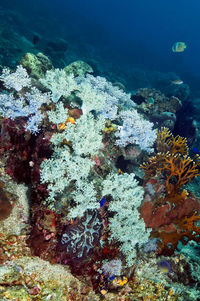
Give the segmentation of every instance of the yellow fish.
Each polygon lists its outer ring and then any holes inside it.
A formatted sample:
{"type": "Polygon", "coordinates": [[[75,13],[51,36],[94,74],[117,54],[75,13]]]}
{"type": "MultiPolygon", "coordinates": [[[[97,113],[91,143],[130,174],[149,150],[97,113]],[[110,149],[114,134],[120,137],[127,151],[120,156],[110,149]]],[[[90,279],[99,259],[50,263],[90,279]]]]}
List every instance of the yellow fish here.
{"type": "Polygon", "coordinates": [[[64,122],[66,123],[71,122],[69,123],[75,124],[75,119],[72,117],[68,117],[68,119],[64,122]]]}
{"type": "Polygon", "coordinates": [[[122,170],[119,168],[118,171],[120,174],[123,174],[122,170]]]}
{"type": "Polygon", "coordinates": [[[102,295],[106,295],[107,293],[108,292],[104,289],[100,291],[102,295]]]}
{"type": "Polygon", "coordinates": [[[183,52],[186,48],[187,47],[185,43],[183,42],[175,42],[172,47],[172,51],[175,52],[183,52]]]}
{"type": "Polygon", "coordinates": [[[114,285],[117,286],[124,286],[128,281],[127,277],[123,276],[123,277],[118,278],[120,277],[114,279],[113,282],[114,285]]]}
{"type": "Polygon", "coordinates": [[[169,271],[167,267],[162,267],[161,266],[160,271],[164,273],[168,273],[169,271]]]}

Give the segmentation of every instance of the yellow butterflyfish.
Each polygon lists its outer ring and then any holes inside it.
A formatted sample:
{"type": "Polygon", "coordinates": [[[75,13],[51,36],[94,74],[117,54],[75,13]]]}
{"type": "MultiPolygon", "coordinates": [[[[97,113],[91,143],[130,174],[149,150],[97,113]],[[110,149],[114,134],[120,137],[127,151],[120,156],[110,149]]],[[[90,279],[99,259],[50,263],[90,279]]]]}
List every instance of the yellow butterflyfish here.
{"type": "Polygon", "coordinates": [[[175,42],[172,46],[172,51],[175,52],[183,52],[186,48],[187,47],[185,43],[186,42],[175,42]]]}

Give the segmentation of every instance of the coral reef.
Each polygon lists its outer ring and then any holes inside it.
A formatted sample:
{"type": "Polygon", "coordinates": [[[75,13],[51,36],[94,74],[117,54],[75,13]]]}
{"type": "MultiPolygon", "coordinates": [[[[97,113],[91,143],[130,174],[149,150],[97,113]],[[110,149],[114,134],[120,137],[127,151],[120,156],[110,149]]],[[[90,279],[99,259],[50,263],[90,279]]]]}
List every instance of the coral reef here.
{"type": "Polygon", "coordinates": [[[72,260],[86,259],[90,254],[95,245],[97,246],[101,237],[102,227],[102,222],[101,217],[97,210],[87,210],[84,215],[81,219],[77,221],[73,221],[73,224],[67,225],[63,232],[61,236],[60,243],[66,255],[65,256],[72,260]]]}
{"type": "Polygon", "coordinates": [[[141,208],[141,214],[145,221],[147,227],[151,227],[153,229],[152,234],[153,237],[157,237],[161,239],[159,252],[172,255],[178,244],[179,240],[186,244],[188,240],[198,240],[200,229],[195,223],[200,220],[200,216],[197,213],[200,209],[198,201],[192,194],[183,189],[187,183],[199,175],[199,169],[196,163],[187,155],[188,149],[185,138],[173,136],[168,129],[162,128],[157,135],[157,150],[164,152],[158,153],[141,166],[144,170],[146,179],[145,188],[146,192],[145,201],[141,208]],[[161,185],[159,188],[159,182],[161,185]]]}
{"type": "MultiPolygon", "coordinates": [[[[151,282],[149,283],[156,282],[159,286],[162,281],[163,288],[168,288],[168,293],[172,295],[175,300],[188,300],[186,301],[198,300],[199,294],[199,279],[197,279],[198,272],[197,263],[192,262],[192,261],[182,254],[178,256],[174,256],[157,258],[157,256],[151,254],[151,255],[145,258],[144,255],[139,263],[136,268],[134,277],[142,279],[151,282]]],[[[167,297],[170,299],[170,296],[167,297]]]]}
{"type": "Polygon", "coordinates": [[[4,184],[4,183],[0,181],[0,221],[4,220],[4,219],[8,218],[11,213],[12,209],[13,209],[15,200],[14,195],[10,194],[9,192],[5,191],[4,184]]]}
{"type": "Polygon", "coordinates": [[[91,66],[86,63],[82,61],[76,61],[72,63],[65,67],[64,70],[66,73],[67,74],[73,74],[74,76],[78,76],[85,75],[87,73],[93,73],[93,70],[91,66]]]}
{"type": "Polygon", "coordinates": [[[200,164],[199,155],[192,156],[199,148],[198,133],[199,125],[194,118],[198,120],[198,98],[192,108],[192,95],[188,84],[175,85],[171,82],[180,78],[175,74],[144,70],[131,66],[128,58],[125,66],[120,65],[119,57],[110,59],[114,46],[103,45],[99,50],[78,33],[79,19],[73,20],[73,30],[65,30],[61,21],[53,22],[47,13],[40,20],[18,12],[0,7],[0,197],[0,299],[7,300],[116,301],[173,301],[199,301],[200,276],[199,265],[200,208],[199,201],[199,174],[200,164]],[[52,32],[50,38],[45,27],[52,32]]]}
{"type": "Polygon", "coordinates": [[[7,93],[0,93],[0,111],[1,115],[7,119],[13,120],[19,117],[25,117],[26,122],[24,127],[31,132],[35,133],[39,131],[39,125],[42,121],[44,117],[40,110],[41,106],[50,102],[49,94],[45,93],[41,93],[36,87],[30,87],[31,80],[28,75],[27,71],[20,64],[14,73],[10,73],[9,69],[5,68],[2,72],[0,79],[3,83],[4,87],[13,92],[9,94],[7,93]]]}
{"type": "Polygon", "coordinates": [[[33,81],[34,79],[38,80],[43,77],[44,77],[47,71],[47,70],[51,70],[53,67],[53,66],[51,62],[48,58],[48,57],[44,55],[45,54],[39,52],[36,55],[32,53],[26,53],[21,59],[19,63],[25,68],[32,79],[33,81]]]}
{"type": "Polygon", "coordinates": [[[138,111],[144,114],[151,122],[156,123],[157,127],[159,128],[163,127],[167,127],[173,130],[176,120],[176,113],[180,110],[182,105],[181,100],[176,97],[172,96],[171,97],[167,97],[158,90],[154,89],[144,88],[143,89],[139,89],[133,96],[132,94],[132,98],[137,105],[138,111]]]}
{"type": "MultiPolygon", "coordinates": [[[[70,300],[117,300],[121,301],[140,300],[181,300],[183,295],[171,281],[163,281],[173,272],[173,280],[177,281],[178,274],[181,278],[180,286],[185,283],[191,293],[195,293],[196,287],[184,282],[181,269],[175,268],[174,263],[180,256],[177,251],[181,241],[183,245],[192,240],[198,242],[199,236],[199,204],[197,198],[185,189],[187,184],[199,175],[199,160],[193,160],[188,156],[189,151],[186,139],[172,134],[167,128],[154,129],[170,122],[172,129],[181,103],[175,96],[168,98],[156,90],[142,89],[133,96],[125,92],[125,87],[119,83],[113,84],[103,77],[91,75],[93,68],[81,61],[77,61],[61,69],[54,69],[49,59],[42,54],[34,55],[28,53],[21,60],[21,64],[14,72],[4,68],[0,76],[1,83],[0,118],[1,129],[0,146],[1,159],[0,206],[0,259],[1,295],[7,299],[22,296],[21,300],[47,299],[70,300]],[[148,269],[150,264],[160,275],[163,270],[167,270],[167,276],[160,277],[159,281],[141,273],[143,264],[148,269]],[[154,153],[139,170],[139,163],[151,153],[154,153]],[[173,259],[158,256],[173,254],[173,259]],[[55,273],[50,282],[49,273],[55,273]]],[[[68,47],[64,41],[60,41],[59,51],[68,47]]],[[[193,264],[183,261],[185,269],[193,264]]],[[[56,45],[48,45],[53,49],[56,45]]]]}

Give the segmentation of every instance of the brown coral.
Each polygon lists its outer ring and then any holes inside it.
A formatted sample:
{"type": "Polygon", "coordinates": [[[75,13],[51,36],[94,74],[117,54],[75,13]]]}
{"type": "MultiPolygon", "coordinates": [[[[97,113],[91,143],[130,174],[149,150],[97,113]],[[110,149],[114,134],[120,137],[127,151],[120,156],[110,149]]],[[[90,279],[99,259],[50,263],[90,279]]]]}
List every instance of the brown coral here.
{"type": "Polygon", "coordinates": [[[4,220],[5,219],[10,215],[14,205],[15,201],[14,195],[5,190],[4,183],[0,181],[0,221],[4,220]]]}
{"type": "Polygon", "coordinates": [[[169,152],[172,154],[176,154],[178,153],[183,155],[187,155],[188,153],[187,139],[178,135],[177,136],[173,136],[169,129],[165,127],[162,127],[161,129],[157,131],[156,148],[158,152],[164,153],[169,152]]]}
{"type": "Polygon", "coordinates": [[[174,138],[173,134],[169,140],[168,138],[167,144],[169,145],[170,153],[175,154],[180,153],[178,154],[187,155],[188,153],[187,139],[179,136],[175,136],[174,138]]]}
{"type": "MultiPolygon", "coordinates": [[[[199,221],[200,220],[200,216],[198,216],[196,211],[189,217],[185,216],[184,218],[175,220],[174,223],[174,227],[168,228],[166,226],[160,229],[159,234],[159,238],[163,239],[159,246],[159,251],[157,252],[164,254],[169,254],[167,255],[173,254],[174,251],[177,245],[179,240],[181,240],[185,245],[187,241],[183,238],[187,237],[190,240],[199,241],[200,231],[200,227],[195,226],[195,222],[199,221]]],[[[154,232],[153,236],[157,236],[154,232]]]]}
{"type": "Polygon", "coordinates": [[[168,151],[169,151],[169,146],[167,142],[172,136],[172,134],[168,128],[164,127],[163,127],[159,130],[157,130],[157,131],[156,148],[158,152],[164,153],[168,151]]]}
{"type": "Polygon", "coordinates": [[[169,195],[176,192],[179,192],[181,187],[188,183],[188,182],[200,174],[199,173],[197,166],[193,160],[189,157],[185,155],[183,157],[179,154],[172,154],[168,152],[166,153],[159,153],[155,156],[151,157],[148,162],[143,164],[141,167],[145,172],[145,177],[148,178],[157,174],[162,174],[165,180],[166,193],[169,195]]]}
{"type": "Polygon", "coordinates": [[[149,161],[140,166],[145,172],[145,178],[148,179],[155,176],[160,176],[165,179],[166,194],[170,196],[174,196],[174,193],[181,193],[184,200],[183,194],[187,195],[187,193],[179,191],[182,187],[194,178],[199,175],[198,164],[197,160],[193,161],[188,155],[187,157],[188,149],[187,142],[186,138],[178,136],[173,136],[171,132],[167,128],[163,127],[160,131],[157,131],[156,149],[161,151],[147,160],[149,161]]]}
{"type": "Polygon", "coordinates": [[[174,137],[167,128],[163,128],[157,132],[157,150],[162,151],[151,157],[141,167],[145,172],[145,177],[149,183],[154,180],[157,182],[164,184],[164,192],[152,200],[152,196],[148,198],[148,191],[146,188],[146,201],[141,208],[141,216],[144,218],[146,226],[152,228],[152,237],[159,237],[162,241],[160,244],[159,253],[166,254],[172,254],[174,251],[180,239],[183,240],[185,236],[189,239],[199,239],[200,231],[200,227],[195,226],[195,222],[200,220],[200,216],[197,215],[197,210],[199,210],[199,205],[195,197],[182,188],[190,181],[199,175],[200,159],[198,157],[193,160],[187,155],[188,151],[187,142],[185,138],[178,136],[174,137]]]}
{"type": "Polygon", "coordinates": [[[195,177],[199,175],[197,166],[196,165],[192,159],[191,159],[187,156],[182,156],[179,154],[175,154],[177,155],[167,153],[165,157],[164,155],[163,162],[163,166],[162,168],[161,166],[159,171],[165,174],[166,180],[166,190],[167,194],[171,194],[172,192],[179,191],[181,187],[187,183],[195,177]]]}

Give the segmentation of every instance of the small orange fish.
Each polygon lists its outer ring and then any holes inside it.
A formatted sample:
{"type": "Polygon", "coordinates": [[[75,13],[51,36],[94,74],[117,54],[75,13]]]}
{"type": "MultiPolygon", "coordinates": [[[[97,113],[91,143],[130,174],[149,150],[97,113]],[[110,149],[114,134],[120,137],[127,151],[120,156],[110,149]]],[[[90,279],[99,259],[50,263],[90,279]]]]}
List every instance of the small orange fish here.
{"type": "Polygon", "coordinates": [[[61,130],[65,130],[66,128],[66,124],[65,123],[62,123],[58,124],[58,129],[61,130]]]}
{"type": "Polygon", "coordinates": [[[75,119],[72,117],[68,117],[68,118],[65,122],[65,124],[69,122],[73,124],[75,124],[75,119]]]}
{"type": "Polygon", "coordinates": [[[61,130],[65,130],[66,128],[66,124],[70,122],[70,123],[75,124],[75,119],[72,117],[68,117],[66,121],[63,123],[58,124],[58,129],[61,130]]]}

